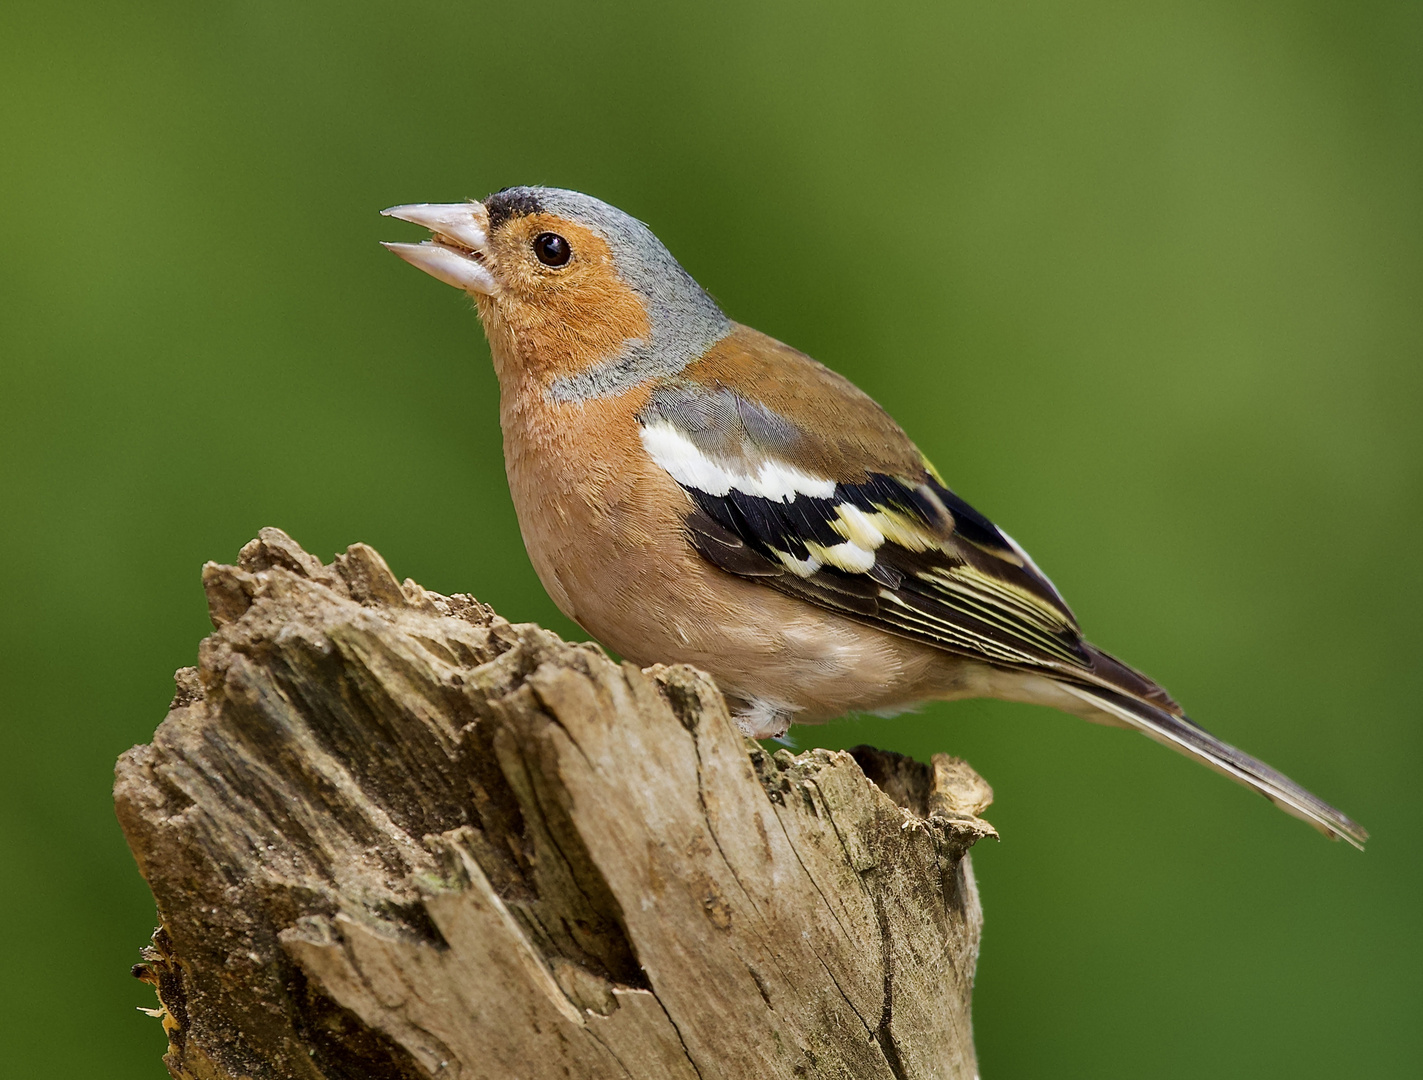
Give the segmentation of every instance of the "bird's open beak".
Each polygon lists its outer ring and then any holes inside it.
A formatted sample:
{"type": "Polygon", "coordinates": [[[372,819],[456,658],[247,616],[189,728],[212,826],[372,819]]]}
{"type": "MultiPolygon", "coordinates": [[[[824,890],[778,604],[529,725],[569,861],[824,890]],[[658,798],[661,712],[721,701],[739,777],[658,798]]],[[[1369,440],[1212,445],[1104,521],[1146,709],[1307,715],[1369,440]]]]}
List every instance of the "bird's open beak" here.
{"type": "Polygon", "coordinates": [[[434,234],[431,239],[420,243],[382,243],[385,247],[406,261],[445,283],[469,292],[492,296],[498,292],[498,283],[491,269],[488,250],[488,214],[481,202],[472,202],[452,204],[416,204],[397,206],[381,211],[382,215],[414,223],[428,229],[434,234]]]}

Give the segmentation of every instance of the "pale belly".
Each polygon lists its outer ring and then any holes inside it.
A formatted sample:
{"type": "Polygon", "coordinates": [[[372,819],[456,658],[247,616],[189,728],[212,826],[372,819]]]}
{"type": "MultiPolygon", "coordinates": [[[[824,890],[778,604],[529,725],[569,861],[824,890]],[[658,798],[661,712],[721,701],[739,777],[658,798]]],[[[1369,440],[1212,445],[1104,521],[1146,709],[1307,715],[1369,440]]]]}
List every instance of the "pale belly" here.
{"type": "Polygon", "coordinates": [[[525,543],[536,572],[557,606],[601,643],[636,664],[687,663],[706,671],[718,682],[749,735],[780,734],[790,722],[818,722],[851,712],[900,710],[927,699],[982,696],[997,673],[977,663],[848,620],[755,582],[735,577],[705,562],[687,541],[680,521],[691,505],[673,480],[651,463],[630,459],[615,465],[604,460],[569,466],[550,476],[548,455],[510,454],[509,480],[525,543]]]}
{"type": "Polygon", "coordinates": [[[1060,691],[1050,679],[995,668],[855,622],[754,581],[733,576],[704,561],[687,540],[681,524],[692,505],[680,487],[642,452],[628,402],[596,400],[573,406],[554,405],[529,396],[517,421],[502,401],[506,465],[523,538],[535,570],[557,606],[605,646],[638,665],[688,663],[710,674],[723,690],[744,731],[757,737],[782,733],[791,722],[819,722],[849,713],[899,711],[928,700],[992,697],[1046,704],[1080,713],[1082,703],[1060,691]]]}

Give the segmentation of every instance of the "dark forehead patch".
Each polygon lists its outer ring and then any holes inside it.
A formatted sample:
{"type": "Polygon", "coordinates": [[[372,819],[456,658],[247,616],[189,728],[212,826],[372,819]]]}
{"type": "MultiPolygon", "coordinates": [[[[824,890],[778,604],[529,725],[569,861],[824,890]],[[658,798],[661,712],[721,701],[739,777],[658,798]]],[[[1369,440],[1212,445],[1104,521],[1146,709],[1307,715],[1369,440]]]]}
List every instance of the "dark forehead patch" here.
{"type": "Polygon", "coordinates": [[[542,212],[544,208],[536,193],[532,189],[525,187],[513,187],[503,189],[487,198],[484,202],[489,218],[491,228],[497,228],[512,218],[527,216],[542,212]]]}

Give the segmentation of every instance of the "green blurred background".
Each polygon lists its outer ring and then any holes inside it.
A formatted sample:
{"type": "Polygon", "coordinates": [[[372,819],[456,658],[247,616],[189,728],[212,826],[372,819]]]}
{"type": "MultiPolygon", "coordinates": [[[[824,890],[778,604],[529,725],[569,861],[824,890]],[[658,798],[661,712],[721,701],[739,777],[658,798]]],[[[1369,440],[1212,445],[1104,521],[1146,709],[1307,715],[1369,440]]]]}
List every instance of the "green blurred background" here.
{"type": "Polygon", "coordinates": [[[646,220],[730,313],[846,372],[894,413],[962,494],[1013,532],[1061,586],[1093,638],[1163,680],[1206,726],[1288,771],[1374,830],[1367,855],[1331,843],[1224,780],[1142,739],[1030,708],[971,702],[793,732],[802,746],[870,742],[922,757],[944,749],[968,758],[995,785],[1002,843],[975,852],[988,920],[974,1011],[985,1077],[1411,1077],[1423,1074],[1423,728],[1423,572],[1423,6],[1415,2],[786,4],[113,4],[12,0],[0,7],[0,599],[5,615],[0,646],[0,1045],[6,1076],[160,1078],[163,1043],[149,990],[127,974],[155,918],[109,807],[113,758],[150,736],[208,624],[197,574],[273,523],[325,558],[356,539],[377,545],[398,573],[578,636],[544,595],[525,557],[505,484],[487,346],[467,301],[376,247],[417,231],[375,215],[391,203],[456,200],[515,183],[548,183],[593,192],[646,220]]]}

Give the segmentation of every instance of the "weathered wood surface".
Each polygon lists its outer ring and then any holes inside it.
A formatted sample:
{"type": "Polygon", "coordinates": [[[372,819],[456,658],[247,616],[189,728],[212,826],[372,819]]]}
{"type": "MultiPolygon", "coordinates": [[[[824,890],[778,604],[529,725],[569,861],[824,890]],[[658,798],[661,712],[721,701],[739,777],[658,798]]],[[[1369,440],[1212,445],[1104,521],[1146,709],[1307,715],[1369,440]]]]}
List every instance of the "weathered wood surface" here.
{"type": "Polygon", "coordinates": [[[740,737],[713,682],[689,667],[637,669],[531,625],[511,625],[469,596],[445,597],[396,580],[376,551],[358,543],[325,567],[276,529],[245,546],[236,566],[207,565],[203,576],[216,632],[201,644],[198,668],[178,672],[178,696],[153,741],[120,758],[115,791],[118,817],[157,902],[162,925],[136,973],[157,985],[173,1076],[197,1080],[485,1078],[973,1078],[970,998],[982,919],[967,849],[993,829],[977,817],[992,793],[964,763],[938,756],[932,768],[877,750],[770,754],[740,737]]]}

